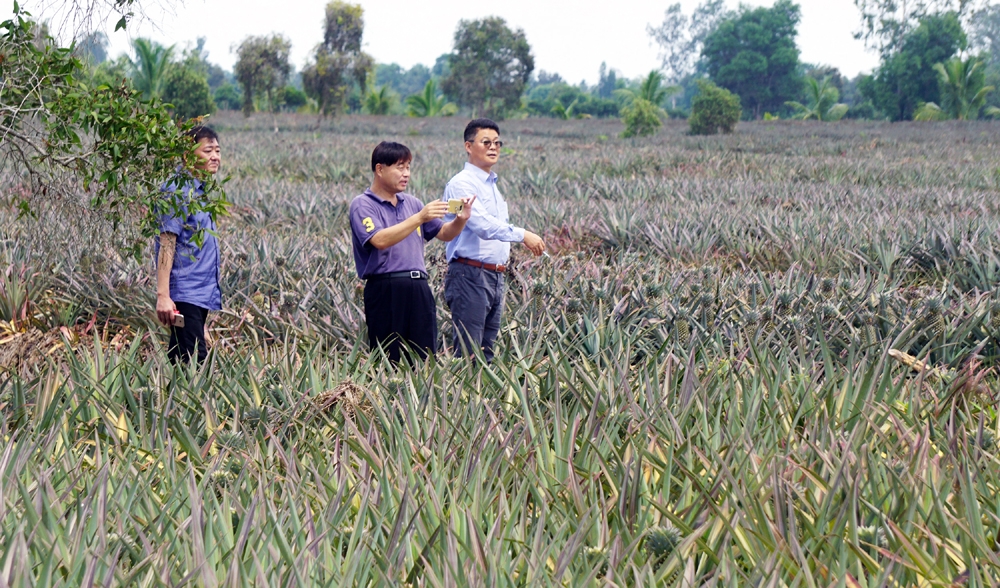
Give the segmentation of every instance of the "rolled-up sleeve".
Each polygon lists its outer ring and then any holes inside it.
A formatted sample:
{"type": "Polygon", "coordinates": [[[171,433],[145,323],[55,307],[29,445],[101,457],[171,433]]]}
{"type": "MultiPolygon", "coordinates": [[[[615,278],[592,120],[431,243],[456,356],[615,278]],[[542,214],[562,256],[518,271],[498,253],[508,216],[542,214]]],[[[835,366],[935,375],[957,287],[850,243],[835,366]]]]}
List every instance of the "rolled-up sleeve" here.
{"type": "MultiPolygon", "coordinates": [[[[523,242],[525,230],[501,221],[487,211],[485,206],[478,199],[473,202],[471,215],[465,227],[482,240],[492,240],[506,242],[523,242]]],[[[462,181],[453,181],[446,186],[444,193],[443,200],[468,198],[479,195],[476,188],[473,184],[462,181]]],[[[451,221],[456,217],[453,213],[445,216],[445,221],[451,221]]]]}

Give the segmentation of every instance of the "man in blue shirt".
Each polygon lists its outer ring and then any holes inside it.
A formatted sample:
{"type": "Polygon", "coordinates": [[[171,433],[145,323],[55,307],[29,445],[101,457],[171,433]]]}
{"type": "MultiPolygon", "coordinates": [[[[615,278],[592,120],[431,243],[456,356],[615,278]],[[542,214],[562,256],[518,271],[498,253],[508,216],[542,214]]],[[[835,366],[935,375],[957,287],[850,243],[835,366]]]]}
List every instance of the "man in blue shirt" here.
{"type": "Polygon", "coordinates": [[[219,247],[214,233],[216,226],[211,214],[203,211],[189,213],[188,205],[205,197],[204,182],[196,176],[204,173],[216,174],[221,163],[221,151],[217,134],[207,126],[196,126],[187,133],[196,144],[194,151],[196,158],[195,170],[182,170],[161,188],[166,201],[162,206],[159,220],[160,232],[155,244],[157,264],[157,289],[156,310],[159,321],[170,328],[170,339],[168,345],[168,357],[175,364],[196,357],[201,362],[206,358],[205,325],[209,310],[221,310],[221,291],[219,285],[219,247]],[[200,247],[195,241],[200,230],[200,247]]]}
{"type": "Polygon", "coordinates": [[[373,151],[371,164],[374,177],[370,188],[353,200],[350,206],[353,251],[358,277],[365,280],[364,306],[370,346],[373,350],[381,344],[392,362],[398,362],[404,346],[409,346],[422,360],[429,353],[435,353],[437,338],[436,306],[428,284],[423,245],[435,237],[443,241],[450,241],[461,232],[469,218],[475,196],[463,199],[463,210],[446,223],[441,220],[449,208],[446,202],[434,201],[425,206],[413,196],[404,192],[409,180],[412,154],[406,146],[393,142],[381,142],[373,151]]]}
{"type": "Polygon", "coordinates": [[[505,290],[505,273],[512,242],[522,242],[536,257],[544,252],[545,244],[537,234],[510,224],[507,204],[497,187],[497,176],[493,171],[503,144],[499,137],[499,127],[493,120],[477,119],[469,122],[464,132],[465,148],[469,156],[463,170],[454,176],[445,187],[443,201],[478,196],[470,219],[459,236],[447,245],[448,270],[445,281],[445,299],[451,311],[454,325],[454,345],[456,354],[468,353],[480,347],[487,361],[493,361],[493,345],[499,330],[505,290]]]}

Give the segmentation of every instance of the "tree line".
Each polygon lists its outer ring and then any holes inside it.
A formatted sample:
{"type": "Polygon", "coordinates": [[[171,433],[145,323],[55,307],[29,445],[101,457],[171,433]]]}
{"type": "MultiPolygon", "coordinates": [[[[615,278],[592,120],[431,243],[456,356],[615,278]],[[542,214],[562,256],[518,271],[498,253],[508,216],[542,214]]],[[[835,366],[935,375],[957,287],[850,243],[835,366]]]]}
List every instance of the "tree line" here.
{"type": "Polygon", "coordinates": [[[1000,8],[982,0],[924,0],[907,4],[888,0],[854,0],[861,17],[861,28],[855,35],[881,56],[876,71],[849,79],[834,67],[801,62],[796,40],[801,8],[790,0],[777,0],[771,8],[741,6],[735,10],[727,9],[722,0],[705,0],[688,16],[677,3],[666,9],[663,23],[646,29],[660,48],[661,68],[676,93],[672,106],[684,110],[698,91],[698,81],[707,79],[740,97],[744,119],[781,118],[836,120],[842,117],[899,121],[912,120],[972,119],[1000,115],[1000,98],[994,90],[1000,81],[1000,8]]]}
{"type": "Polygon", "coordinates": [[[926,0],[903,11],[890,0],[854,0],[863,24],[857,35],[881,56],[876,71],[849,79],[834,67],[802,62],[796,41],[801,8],[791,0],[778,0],[770,7],[727,9],[723,0],[705,0],[687,15],[678,3],[666,8],[663,22],[646,30],[660,49],[660,67],[639,79],[628,79],[602,62],[596,84],[570,83],[556,73],[534,70],[534,58],[523,30],[510,28],[501,17],[459,21],[452,51],[440,56],[430,68],[420,63],[409,69],[377,62],[363,51],[364,15],[362,7],[338,0],[325,6],[322,42],[313,49],[308,62],[298,73],[289,61],[291,41],[280,34],[247,37],[237,46],[235,69],[230,73],[209,62],[202,41],[182,52],[140,38],[134,42],[134,56],[107,61],[107,39],[99,32],[78,43],[78,51],[92,63],[95,81],[127,77],[145,94],[170,102],[183,117],[211,113],[215,108],[240,109],[248,115],[257,111],[300,111],[332,116],[340,113],[407,114],[414,116],[448,116],[459,111],[496,117],[541,116],[560,118],[623,117],[637,135],[654,132],[663,118],[691,116],[692,101],[707,81],[738,96],[743,119],[797,118],[830,121],[844,118],[903,120],[972,119],[1000,114],[1000,95],[994,91],[1000,80],[1000,7],[974,1],[926,0]]]}

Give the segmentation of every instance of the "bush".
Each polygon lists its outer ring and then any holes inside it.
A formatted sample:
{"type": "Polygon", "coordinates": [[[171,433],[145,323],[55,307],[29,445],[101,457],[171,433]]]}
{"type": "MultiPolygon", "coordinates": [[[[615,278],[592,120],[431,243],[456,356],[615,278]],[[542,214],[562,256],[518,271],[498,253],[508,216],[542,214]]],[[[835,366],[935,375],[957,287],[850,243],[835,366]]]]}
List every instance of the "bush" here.
{"type": "Polygon", "coordinates": [[[294,111],[307,104],[308,100],[306,94],[301,90],[290,85],[282,90],[281,100],[283,104],[284,109],[294,111]]]}
{"type": "Polygon", "coordinates": [[[181,65],[175,65],[167,75],[163,96],[164,101],[172,105],[174,116],[181,119],[187,119],[212,114],[216,108],[206,78],[200,73],[191,68],[181,65]]]}
{"type": "Polygon", "coordinates": [[[636,98],[621,110],[622,120],[625,125],[625,129],[622,134],[623,137],[648,136],[654,134],[662,125],[660,118],[662,110],[651,102],[641,98],[636,98]]]}
{"type": "Polygon", "coordinates": [[[692,99],[691,114],[689,121],[691,134],[698,135],[705,135],[721,133],[732,133],[742,113],[739,97],[727,90],[719,87],[706,80],[698,80],[699,94],[692,99]]]}
{"type": "Polygon", "coordinates": [[[224,110],[240,110],[242,107],[242,92],[238,87],[228,82],[224,82],[214,93],[214,100],[218,107],[224,110]]]}

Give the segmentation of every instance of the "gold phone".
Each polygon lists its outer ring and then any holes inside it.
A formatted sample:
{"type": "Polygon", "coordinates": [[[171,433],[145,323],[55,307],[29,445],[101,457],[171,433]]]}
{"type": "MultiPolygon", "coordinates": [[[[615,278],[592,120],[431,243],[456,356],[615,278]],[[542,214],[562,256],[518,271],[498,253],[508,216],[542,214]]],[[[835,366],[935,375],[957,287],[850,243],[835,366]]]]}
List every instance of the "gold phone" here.
{"type": "Polygon", "coordinates": [[[185,320],[184,315],[179,313],[175,311],[175,313],[173,316],[172,324],[174,327],[183,328],[185,325],[185,320]]]}
{"type": "Polygon", "coordinates": [[[448,214],[460,214],[464,209],[464,202],[459,199],[448,199],[448,208],[447,210],[448,214]]]}

